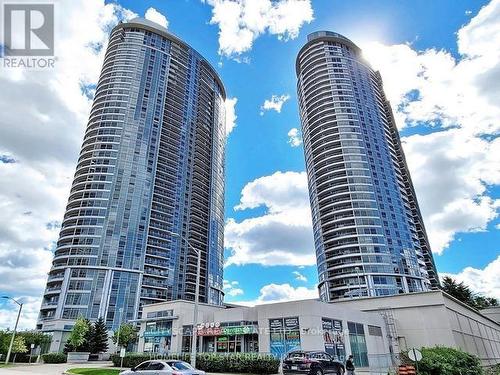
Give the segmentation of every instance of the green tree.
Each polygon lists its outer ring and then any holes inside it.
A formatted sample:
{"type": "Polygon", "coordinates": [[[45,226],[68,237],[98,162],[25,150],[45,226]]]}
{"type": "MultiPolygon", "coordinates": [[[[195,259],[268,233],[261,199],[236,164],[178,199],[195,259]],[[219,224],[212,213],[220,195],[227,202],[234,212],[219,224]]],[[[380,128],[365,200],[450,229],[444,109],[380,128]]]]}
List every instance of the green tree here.
{"type": "Polygon", "coordinates": [[[114,343],[121,347],[127,347],[136,341],[138,336],[137,333],[137,329],[131,323],[127,323],[121,325],[118,330],[115,331],[112,338],[113,342],[114,343]],[[119,342],[117,341],[119,337],[119,342]]]}
{"type": "Polygon", "coordinates": [[[493,306],[498,306],[498,302],[495,298],[482,296],[483,295],[476,294],[465,284],[462,282],[459,283],[455,280],[449,276],[445,276],[442,280],[442,284],[441,287],[443,291],[449,294],[464,303],[474,308],[478,309],[482,309],[493,306]]]}
{"type": "Polygon", "coordinates": [[[473,299],[474,295],[470,288],[462,282],[459,283],[455,280],[449,276],[445,276],[442,281],[442,287],[443,291],[444,291],[462,302],[474,307],[474,301],[473,299]]]}
{"type": "Polygon", "coordinates": [[[13,357],[11,357],[12,361],[15,362],[17,354],[20,354],[25,353],[29,350],[26,348],[26,344],[23,337],[16,334],[16,335],[13,342],[12,351],[13,357]]]}
{"type": "Polygon", "coordinates": [[[22,338],[23,336],[26,346],[27,350],[31,350],[31,345],[34,344],[34,347],[41,347],[42,353],[46,351],[51,342],[52,338],[51,336],[42,332],[36,331],[23,331],[18,333],[22,338]]]}
{"type": "Polygon", "coordinates": [[[7,353],[11,335],[8,330],[4,331],[0,331],[0,353],[5,355],[7,353]]]}
{"type": "Polygon", "coordinates": [[[88,342],[89,332],[91,325],[89,321],[83,317],[79,317],[76,321],[70,334],[66,345],[65,350],[72,351],[88,351],[88,342]]]}
{"type": "Polygon", "coordinates": [[[498,301],[496,298],[490,297],[485,297],[480,295],[476,295],[474,298],[474,304],[477,309],[484,309],[489,307],[498,306],[498,301]]]}
{"type": "Polygon", "coordinates": [[[92,329],[89,345],[91,353],[95,354],[105,352],[108,350],[108,335],[107,328],[105,322],[103,318],[99,318],[98,320],[94,322],[92,329]]]}

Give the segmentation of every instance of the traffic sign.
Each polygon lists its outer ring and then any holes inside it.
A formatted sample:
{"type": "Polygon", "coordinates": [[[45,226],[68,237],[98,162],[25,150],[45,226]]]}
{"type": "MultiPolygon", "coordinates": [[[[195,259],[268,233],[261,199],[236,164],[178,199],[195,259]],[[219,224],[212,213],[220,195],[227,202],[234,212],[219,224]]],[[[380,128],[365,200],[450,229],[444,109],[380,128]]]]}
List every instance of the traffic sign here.
{"type": "Polygon", "coordinates": [[[417,362],[421,360],[422,358],[422,354],[418,349],[414,348],[413,348],[408,351],[408,356],[412,361],[417,362]]]}

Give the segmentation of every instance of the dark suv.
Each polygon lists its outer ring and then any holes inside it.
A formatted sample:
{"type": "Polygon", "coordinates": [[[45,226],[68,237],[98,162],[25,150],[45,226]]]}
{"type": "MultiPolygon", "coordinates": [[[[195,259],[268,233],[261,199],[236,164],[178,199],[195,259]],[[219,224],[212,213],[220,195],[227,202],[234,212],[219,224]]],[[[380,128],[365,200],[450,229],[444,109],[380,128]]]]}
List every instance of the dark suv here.
{"type": "Polygon", "coordinates": [[[321,351],[294,351],[289,353],[285,359],[284,359],[282,367],[284,375],[293,374],[308,374],[315,375],[332,374],[343,375],[345,370],[344,365],[340,362],[334,360],[328,353],[321,351]]]}

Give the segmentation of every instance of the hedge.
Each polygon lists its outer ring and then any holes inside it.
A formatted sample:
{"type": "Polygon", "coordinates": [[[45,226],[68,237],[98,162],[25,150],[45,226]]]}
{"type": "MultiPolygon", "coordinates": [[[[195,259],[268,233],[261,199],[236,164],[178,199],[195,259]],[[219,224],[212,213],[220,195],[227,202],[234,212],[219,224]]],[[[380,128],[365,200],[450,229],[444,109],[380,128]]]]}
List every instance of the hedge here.
{"type": "Polygon", "coordinates": [[[44,363],[52,364],[61,363],[66,363],[67,359],[66,355],[63,353],[46,353],[48,354],[43,354],[42,357],[44,363]]]}
{"type": "MultiPolygon", "coordinates": [[[[30,355],[26,353],[12,353],[10,357],[10,361],[17,363],[26,363],[30,362],[30,355]]],[[[35,363],[37,361],[38,355],[31,355],[31,363],[35,363]]]]}
{"type": "MultiPolygon", "coordinates": [[[[422,356],[422,360],[418,362],[418,371],[419,375],[477,375],[484,374],[478,357],[453,348],[436,346],[432,348],[424,348],[420,349],[422,356]]],[[[414,365],[414,362],[409,359],[407,352],[402,352],[401,357],[402,363],[414,365]]]]}
{"type": "MultiPolygon", "coordinates": [[[[249,353],[232,353],[228,354],[210,353],[201,353],[197,355],[197,368],[207,372],[220,373],[224,372],[235,373],[274,374],[278,372],[280,363],[279,360],[269,355],[265,355],[249,353]]],[[[189,354],[157,356],[145,354],[134,353],[126,355],[123,359],[123,366],[131,368],[145,361],[153,359],[177,359],[189,362],[190,358],[189,354]]],[[[115,354],[111,356],[114,366],[120,367],[120,356],[115,354]]]]}

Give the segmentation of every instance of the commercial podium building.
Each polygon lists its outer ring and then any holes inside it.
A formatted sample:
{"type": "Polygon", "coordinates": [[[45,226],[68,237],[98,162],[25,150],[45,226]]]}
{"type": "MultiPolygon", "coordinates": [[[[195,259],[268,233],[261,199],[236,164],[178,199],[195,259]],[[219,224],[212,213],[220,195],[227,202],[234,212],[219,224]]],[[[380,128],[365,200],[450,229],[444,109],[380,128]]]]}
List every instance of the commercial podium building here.
{"type": "MultiPolygon", "coordinates": [[[[441,291],[429,291],[392,296],[356,298],[326,303],[319,300],[307,300],[264,304],[251,307],[232,305],[218,306],[202,305],[198,324],[198,352],[234,353],[253,352],[266,353],[279,357],[294,349],[326,351],[340,361],[345,361],[346,355],[353,354],[356,365],[360,370],[387,374],[387,369],[397,363],[397,354],[413,348],[444,346],[457,348],[479,357],[483,365],[500,364],[500,324],[441,291]]],[[[174,301],[145,306],[142,317],[137,322],[140,326],[138,351],[158,354],[190,352],[193,303],[184,301],[174,301]]]]}
{"type": "MultiPolygon", "coordinates": [[[[380,313],[364,312],[354,309],[325,303],[318,300],[296,301],[266,304],[251,307],[226,304],[222,307],[201,304],[197,331],[198,337],[198,351],[208,353],[266,353],[280,358],[293,349],[312,350],[324,350],[340,361],[345,361],[347,355],[353,354],[358,366],[378,372],[386,373],[391,364],[391,357],[384,320],[380,313]]],[[[185,301],[174,301],[145,306],[142,318],[137,321],[140,325],[138,351],[158,354],[171,353],[186,353],[190,351],[194,303],[185,301]]]]}

